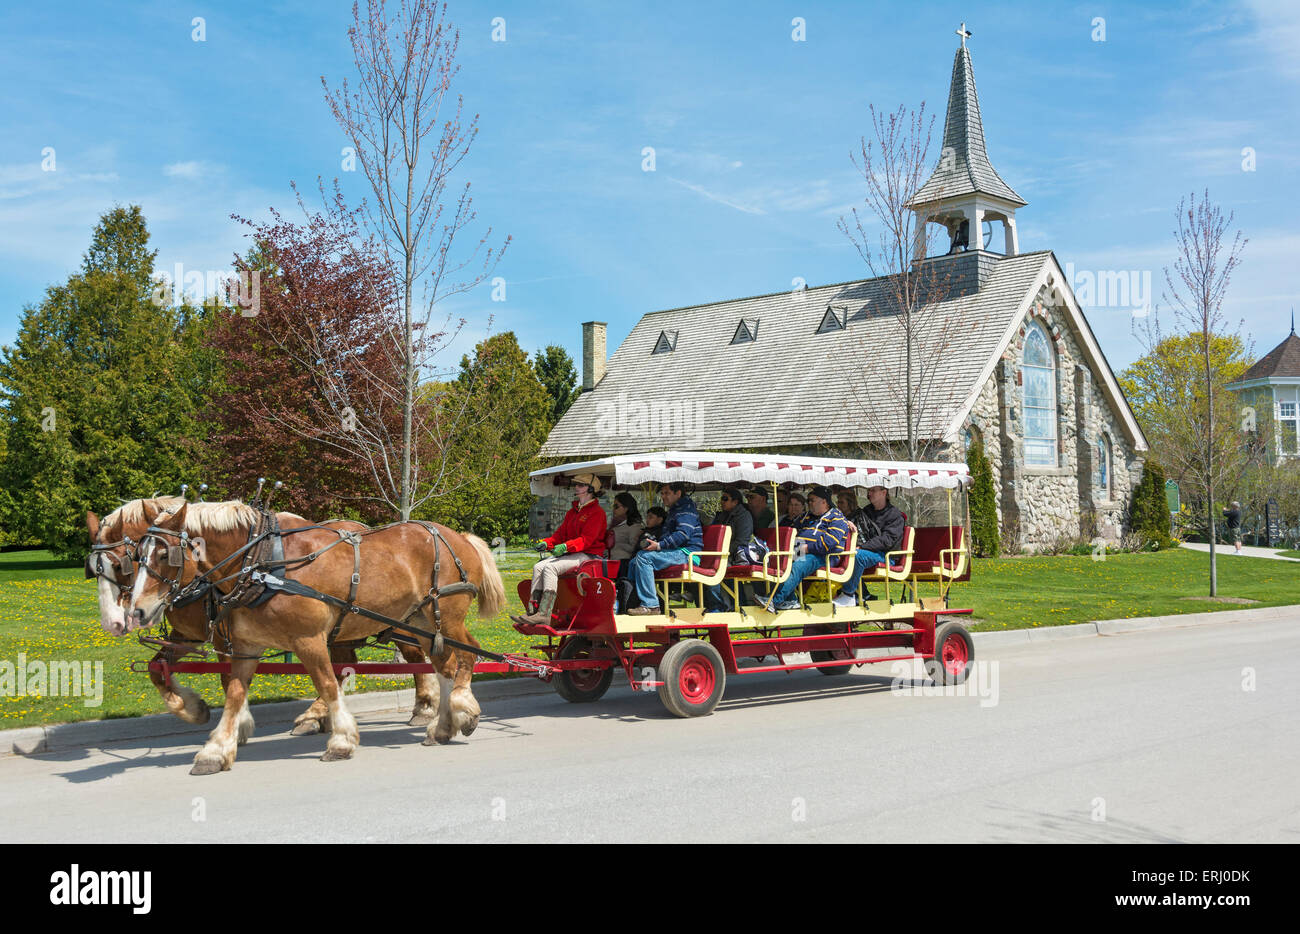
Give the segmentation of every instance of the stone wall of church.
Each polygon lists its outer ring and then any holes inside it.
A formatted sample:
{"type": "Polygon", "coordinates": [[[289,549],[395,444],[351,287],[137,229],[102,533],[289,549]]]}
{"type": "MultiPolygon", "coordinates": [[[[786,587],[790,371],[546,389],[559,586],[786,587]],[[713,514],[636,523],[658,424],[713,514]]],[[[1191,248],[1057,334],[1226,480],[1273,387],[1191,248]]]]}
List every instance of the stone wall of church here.
{"type": "Polygon", "coordinates": [[[1117,543],[1126,530],[1131,492],[1140,478],[1141,463],[1125,440],[1117,416],[1095,385],[1095,375],[1087,368],[1077,340],[1066,325],[1064,310],[1039,300],[1032,309],[976,401],[969,422],[975,436],[981,438],[991,465],[1005,550],[1040,550],[1072,539],[1117,543]],[[1052,341],[1056,366],[1057,424],[1057,467],[1028,466],[1024,463],[1021,364],[1026,333],[1033,320],[1040,322],[1052,341]],[[1095,482],[1098,438],[1105,436],[1111,450],[1110,481],[1105,490],[1095,482]]]}

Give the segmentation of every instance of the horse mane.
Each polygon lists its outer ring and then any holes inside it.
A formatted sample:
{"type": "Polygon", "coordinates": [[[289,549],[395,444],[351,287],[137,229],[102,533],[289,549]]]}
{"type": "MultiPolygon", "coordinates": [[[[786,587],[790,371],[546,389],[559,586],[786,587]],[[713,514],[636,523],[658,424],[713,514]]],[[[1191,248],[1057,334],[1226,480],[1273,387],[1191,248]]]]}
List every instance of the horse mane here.
{"type": "MultiPolygon", "coordinates": [[[[185,531],[191,535],[198,535],[251,529],[258,521],[260,514],[258,510],[240,500],[232,500],[220,502],[192,502],[188,504],[185,520],[185,531]]],[[[173,515],[176,509],[169,509],[167,515],[173,515]]]]}
{"type": "MultiPolygon", "coordinates": [[[[150,498],[142,498],[130,501],[104,516],[100,523],[102,528],[109,528],[126,523],[146,523],[151,521],[152,517],[145,515],[144,504],[150,498]]],[[[150,499],[165,507],[168,512],[179,507],[184,500],[180,495],[155,497],[150,499]]]]}

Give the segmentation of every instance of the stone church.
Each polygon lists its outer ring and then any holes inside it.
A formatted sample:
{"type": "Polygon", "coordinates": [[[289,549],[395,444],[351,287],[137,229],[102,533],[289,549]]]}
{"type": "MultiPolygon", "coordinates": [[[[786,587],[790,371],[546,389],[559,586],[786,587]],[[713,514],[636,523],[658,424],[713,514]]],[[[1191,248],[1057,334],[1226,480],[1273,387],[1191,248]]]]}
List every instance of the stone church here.
{"type": "Polygon", "coordinates": [[[1118,539],[1127,527],[1129,498],[1139,479],[1148,445],[1054,254],[1049,250],[1021,252],[1015,214],[1028,203],[997,174],[988,157],[971,61],[964,36],[953,65],[941,154],[937,167],[906,205],[916,214],[913,270],[923,270],[924,295],[909,331],[900,325],[898,276],[881,277],[647,313],[607,361],[604,323],[584,323],[583,393],[551,432],[539,456],[560,461],[657,450],[757,451],[870,459],[908,450],[909,422],[914,445],[929,460],[964,460],[967,444],[981,444],[991,462],[1005,549],[1038,549],[1070,537],[1118,539]],[[927,256],[933,224],[942,228],[949,241],[927,256]],[[1000,225],[1003,252],[990,250],[994,223],[1000,225]]]}

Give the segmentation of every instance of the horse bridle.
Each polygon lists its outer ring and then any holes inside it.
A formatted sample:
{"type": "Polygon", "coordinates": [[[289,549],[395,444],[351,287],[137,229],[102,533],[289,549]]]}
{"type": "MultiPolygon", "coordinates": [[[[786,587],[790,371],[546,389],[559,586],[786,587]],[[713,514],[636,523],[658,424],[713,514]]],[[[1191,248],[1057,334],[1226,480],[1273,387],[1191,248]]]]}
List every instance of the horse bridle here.
{"type": "MultiPolygon", "coordinates": [[[[124,536],[120,541],[93,545],[85,563],[85,579],[105,578],[118,587],[123,587],[118,578],[119,574],[129,579],[134,573],[134,560],[131,552],[136,544],[133,539],[124,536]],[[125,550],[119,555],[114,553],[116,549],[125,545],[125,550]]],[[[123,589],[129,588],[129,582],[123,589]]]]}
{"type": "Polygon", "coordinates": [[[168,605],[173,605],[176,596],[184,586],[181,582],[184,573],[185,557],[193,543],[187,531],[178,531],[154,525],[148,528],[136,548],[139,566],[148,574],[168,586],[168,595],[165,601],[168,605]],[[167,565],[176,569],[176,576],[170,579],[152,568],[147,560],[139,560],[139,555],[145,544],[152,538],[164,542],[164,536],[171,536],[179,540],[177,545],[165,544],[167,551],[167,565]]]}

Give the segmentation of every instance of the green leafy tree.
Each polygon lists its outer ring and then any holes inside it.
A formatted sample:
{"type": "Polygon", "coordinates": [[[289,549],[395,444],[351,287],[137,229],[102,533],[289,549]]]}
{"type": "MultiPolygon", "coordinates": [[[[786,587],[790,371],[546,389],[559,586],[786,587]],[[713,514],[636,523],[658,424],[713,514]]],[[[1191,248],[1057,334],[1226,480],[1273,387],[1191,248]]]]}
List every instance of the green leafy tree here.
{"type": "Polygon", "coordinates": [[[973,443],[968,446],[966,460],[972,479],[972,486],[970,494],[970,516],[972,541],[976,555],[983,557],[997,557],[1000,552],[1000,539],[994,487],[991,466],[980,444],[973,443]]]}
{"type": "Polygon", "coordinates": [[[542,383],[551,399],[550,418],[552,425],[558,422],[579,395],[577,380],[577,374],[573,360],[563,348],[556,345],[548,345],[545,349],[536,353],[533,364],[538,380],[542,383]]]}
{"type": "Polygon", "coordinates": [[[468,413],[449,442],[453,450],[443,460],[457,465],[457,477],[446,478],[443,492],[433,497],[420,515],[487,537],[520,535],[526,532],[532,499],[526,474],[537,466],[536,456],[551,426],[552,399],[511,331],[487,338],[476,346],[473,357],[463,356],[456,378],[437,390],[440,405],[468,413]]]}
{"type": "Polygon", "coordinates": [[[87,548],[83,519],[86,509],[111,510],[121,499],[176,489],[182,481],[195,482],[193,469],[203,433],[194,406],[207,376],[195,351],[204,319],[201,311],[154,301],[153,262],[145,220],[138,206],[114,209],[101,217],[80,269],[63,284],[50,287],[43,302],[24,311],[16,343],[0,353],[0,391],[5,403],[7,450],[0,479],[11,500],[10,534],[43,542],[61,556],[80,556],[87,548]]]}
{"type": "Polygon", "coordinates": [[[1242,475],[1256,446],[1243,430],[1242,399],[1225,387],[1241,377],[1251,363],[1242,339],[1238,335],[1213,334],[1209,343],[1209,380],[1207,384],[1203,335],[1185,332],[1156,340],[1150,351],[1120,373],[1119,382],[1154,451],[1158,451],[1170,477],[1177,481],[1199,532],[1208,536],[1206,466],[1212,463],[1216,489],[1230,490],[1242,475]]]}

